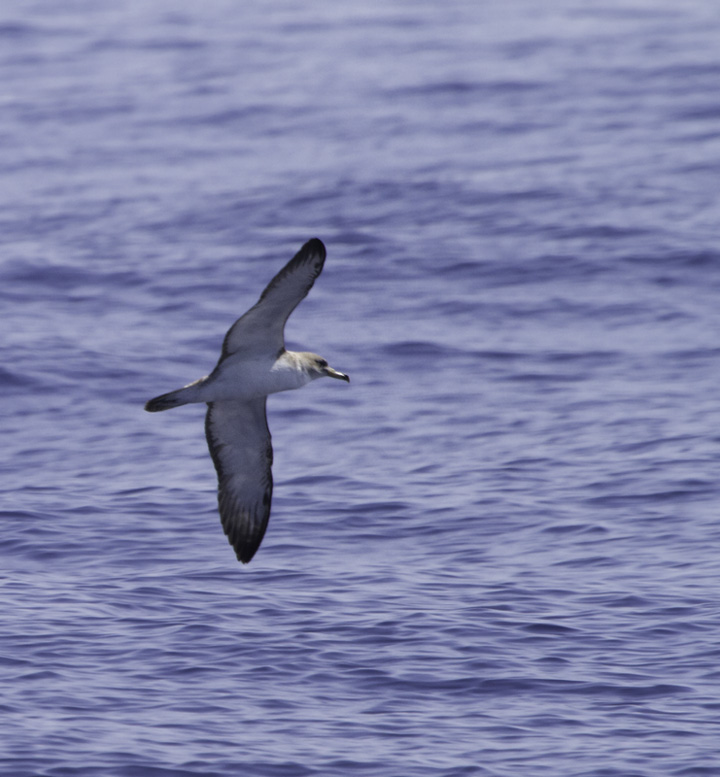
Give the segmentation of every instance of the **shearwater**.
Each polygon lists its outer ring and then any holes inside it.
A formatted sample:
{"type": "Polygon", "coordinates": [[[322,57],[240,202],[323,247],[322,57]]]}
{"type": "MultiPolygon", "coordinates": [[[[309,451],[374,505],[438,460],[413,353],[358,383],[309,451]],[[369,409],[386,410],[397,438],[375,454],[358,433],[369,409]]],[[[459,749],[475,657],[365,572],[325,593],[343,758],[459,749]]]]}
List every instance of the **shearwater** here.
{"type": "Polygon", "coordinates": [[[205,430],[210,453],[218,475],[218,505],[223,528],[240,561],[248,564],[260,545],[269,520],[273,483],[271,470],[273,454],[266,414],[266,399],[269,394],[301,387],[317,378],[330,377],[350,382],[348,376],[330,367],[325,359],[313,353],[285,350],[284,329],[288,317],[307,294],[322,270],[326,256],[325,246],[318,238],[310,239],[267,286],[256,304],[234,323],[225,336],[219,361],[210,374],[182,388],[154,398],[146,403],[145,410],[154,413],[190,403],[208,403],[205,430]]]}

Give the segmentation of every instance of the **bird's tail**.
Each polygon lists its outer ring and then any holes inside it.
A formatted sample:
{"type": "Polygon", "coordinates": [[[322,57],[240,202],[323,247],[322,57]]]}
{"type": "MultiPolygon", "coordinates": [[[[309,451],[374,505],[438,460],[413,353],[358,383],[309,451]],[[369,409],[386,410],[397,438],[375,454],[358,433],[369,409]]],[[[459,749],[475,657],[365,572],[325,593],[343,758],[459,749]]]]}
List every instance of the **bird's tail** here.
{"type": "Polygon", "coordinates": [[[161,395],[149,400],[145,405],[145,410],[149,412],[157,412],[166,410],[186,404],[195,401],[187,394],[185,387],[177,390],[161,395]]]}

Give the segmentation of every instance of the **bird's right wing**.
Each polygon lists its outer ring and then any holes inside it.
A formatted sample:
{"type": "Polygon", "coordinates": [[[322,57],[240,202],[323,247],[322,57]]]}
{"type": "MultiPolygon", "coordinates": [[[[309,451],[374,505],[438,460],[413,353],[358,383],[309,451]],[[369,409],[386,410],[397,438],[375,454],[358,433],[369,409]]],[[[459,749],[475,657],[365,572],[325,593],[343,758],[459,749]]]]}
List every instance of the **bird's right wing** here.
{"type": "Polygon", "coordinates": [[[269,519],[273,484],[271,469],[273,457],[271,438],[266,419],[266,396],[248,402],[228,401],[209,403],[206,418],[206,438],[218,477],[218,505],[223,528],[240,561],[247,564],[256,552],[263,538],[269,519]]]}
{"type": "Polygon", "coordinates": [[[284,326],[291,313],[307,294],[322,270],[326,255],[325,247],[319,239],[313,238],[307,242],[293,258],[270,282],[255,305],[233,324],[224,339],[221,360],[239,350],[271,352],[278,353],[284,348],[284,326]]]}

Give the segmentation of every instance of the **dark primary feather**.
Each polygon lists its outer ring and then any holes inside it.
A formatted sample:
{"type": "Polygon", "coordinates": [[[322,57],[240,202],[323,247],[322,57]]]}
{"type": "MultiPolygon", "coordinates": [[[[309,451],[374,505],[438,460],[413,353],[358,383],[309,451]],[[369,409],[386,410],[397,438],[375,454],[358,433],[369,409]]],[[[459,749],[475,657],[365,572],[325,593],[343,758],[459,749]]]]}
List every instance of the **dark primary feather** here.
{"type": "Polygon", "coordinates": [[[271,469],[273,457],[271,438],[266,419],[266,397],[246,402],[221,402],[209,403],[206,418],[206,436],[211,456],[218,475],[218,505],[223,528],[240,561],[248,564],[260,545],[269,520],[273,485],[271,469]]]}
{"type": "Polygon", "coordinates": [[[272,350],[279,353],[284,347],[284,326],[289,316],[307,294],[322,270],[326,256],[325,247],[319,239],[313,238],[307,242],[286,266],[276,274],[262,293],[257,303],[232,325],[224,339],[221,360],[241,349],[251,351],[260,348],[264,351],[272,350]]]}

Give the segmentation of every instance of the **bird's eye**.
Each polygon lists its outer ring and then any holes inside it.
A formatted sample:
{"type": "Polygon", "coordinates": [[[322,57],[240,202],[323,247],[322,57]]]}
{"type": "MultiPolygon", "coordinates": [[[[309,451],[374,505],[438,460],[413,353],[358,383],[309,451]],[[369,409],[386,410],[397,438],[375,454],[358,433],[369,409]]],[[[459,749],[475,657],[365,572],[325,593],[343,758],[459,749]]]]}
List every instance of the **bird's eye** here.
{"type": "Polygon", "coordinates": [[[322,368],[324,368],[328,366],[328,362],[326,360],[322,359],[318,359],[317,361],[317,365],[322,368]]]}

